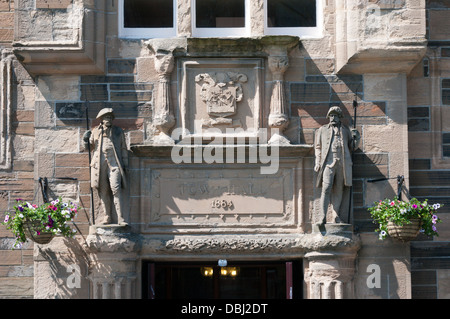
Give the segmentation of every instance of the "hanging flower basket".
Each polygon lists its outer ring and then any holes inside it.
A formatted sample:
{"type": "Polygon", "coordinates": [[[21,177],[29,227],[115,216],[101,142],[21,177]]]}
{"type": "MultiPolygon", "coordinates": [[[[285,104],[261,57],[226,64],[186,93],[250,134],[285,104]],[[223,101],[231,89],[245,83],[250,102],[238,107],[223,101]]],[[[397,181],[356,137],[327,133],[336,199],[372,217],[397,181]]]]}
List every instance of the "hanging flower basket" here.
{"type": "Polygon", "coordinates": [[[375,229],[379,234],[379,239],[385,239],[388,235],[393,238],[406,242],[414,239],[419,233],[423,233],[428,236],[438,236],[436,225],[441,222],[436,213],[442,205],[438,204],[428,204],[428,200],[420,201],[414,197],[408,202],[399,200],[395,198],[392,200],[387,198],[383,201],[375,202],[373,207],[368,209],[375,223],[379,223],[379,228],[375,229]]]}
{"type": "Polygon", "coordinates": [[[417,218],[412,218],[409,223],[405,223],[401,225],[398,225],[391,221],[388,222],[387,227],[387,232],[391,238],[395,238],[404,242],[410,241],[416,238],[420,231],[422,224],[421,219],[417,218]]]}
{"type": "Polygon", "coordinates": [[[47,244],[56,236],[73,237],[76,232],[70,225],[77,214],[77,208],[75,204],[62,202],[61,197],[49,203],[39,206],[29,203],[21,199],[17,199],[17,204],[14,208],[14,215],[7,212],[3,224],[16,236],[16,241],[13,248],[21,248],[23,243],[28,239],[39,244],[47,244]]]}
{"type": "Polygon", "coordinates": [[[33,221],[24,221],[23,224],[23,230],[27,238],[39,244],[47,244],[53,239],[54,235],[55,234],[50,231],[43,231],[42,228],[43,228],[41,222],[37,220],[33,221]]]}

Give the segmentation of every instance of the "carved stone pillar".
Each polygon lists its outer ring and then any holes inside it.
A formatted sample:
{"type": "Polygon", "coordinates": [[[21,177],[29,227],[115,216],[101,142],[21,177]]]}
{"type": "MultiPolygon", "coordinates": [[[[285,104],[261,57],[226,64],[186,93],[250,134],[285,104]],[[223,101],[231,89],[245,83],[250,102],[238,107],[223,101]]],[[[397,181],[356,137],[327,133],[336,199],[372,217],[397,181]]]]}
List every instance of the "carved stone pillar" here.
{"type": "Polygon", "coordinates": [[[272,130],[269,144],[275,144],[290,145],[290,141],[283,135],[283,131],[287,128],[289,121],[288,109],[286,97],[284,78],[284,74],[289,66],[289,57],[288,57],[290,50],[299,44],[299,38],[290,36],[278,36],[276,37],[267,37],[263,38],[264,50],[268,56],[268,66],[272,74],[272,79],[273,83],[270,102],[270,112],[268,120],[268,125],[272,130]]]}
{"type": "Polygon", "coordinates": [[[353,278],[355,271],[355,255],[353,254],[332,253],[320,252],[312,252],[305,255],[306,260],[310,263],[305,272],[305,280],[307,283],[307,295],[309,299],[345,299],[354,298],[353,278]]]}
{"type": "Polygon", "coordinates": [[[0,134],[0,141],[1,145],[0,150],[0,169],[10,169],[12,163],[11,144],[12,146],[11,131],[11,123],[13,96],[13,62],[14,56],[11,50],[7,49],[1,50],[0,74],[1,72],[0,81],[1,98],[0,105],[0,121],[1,125],[0,134]]]}
{"type": "Polygon", "coordinates": [[[268,122],[270,128],[278,130],[274,133],[269,141],[270,144],[290,144],[289,140],[281,134],[285,130],[289,123],[289,118],[287,114],[287,105],[285,93],[284,78],[284,74],[289,65],[289,59],[287,55],[281,55],[279,56],[269,56],[268,60],[269,68],[272,73],[273,79],[273,84],[270,105],[270,112],[268,122]]]}
{"type": "Polygon", "coordinates": [[[113,225],[108,225],[104,226],[91,226],[90,233],[85,240],[88,247],[90,265],[89,276],[92,285],[91,298],[96,299],[128,299],[137,298],[136,293],[136,281],[137,275],[136,271],[137,249],[137,241],[135,235],[128,232],[128,227],[113,225]]]}
{"type": "Polygon", "coordinates": [[[158,74],[159,78],[155,107],[154,125],[161,132],[155,138],[155,144],[169,145],[173,145],[174,143],[173,139],[169,136],[169,130],[176,124],[171,105],[170,84],[170,79],[174,64],[174,58],[172,53],[168,52],[160,53],[162,52],[157,52],[154,59],[155,63],[155,68],[158,74]]]}

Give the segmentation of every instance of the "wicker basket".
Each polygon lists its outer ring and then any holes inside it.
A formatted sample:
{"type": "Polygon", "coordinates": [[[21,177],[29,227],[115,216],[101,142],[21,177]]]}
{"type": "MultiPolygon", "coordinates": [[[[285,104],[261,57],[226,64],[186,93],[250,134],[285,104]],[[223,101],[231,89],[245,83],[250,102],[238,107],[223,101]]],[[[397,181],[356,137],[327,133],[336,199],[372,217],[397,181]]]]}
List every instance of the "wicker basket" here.
{"type": "Polygon", "coordinates": [[[422,223],[423,222],[419,219],[410,219],[411,223],[409,224],[397,225],[392,222],[388,222],[387,229],[387,231],[390,237],[395,238],[404,242],[410,241],[417,237],[419,233],[422,223]]]}
{"type": "Polygon", "coordinates": [[[38,243],[39,244],[47,244],[53,239],[54,235],[54,234],[50,232],[42,231],[42,225],[40,221],[24,221],[23,226],[26,237],[34,242],[38,243]],[[39,235],[36,233],[39,232],[39,235]]]}

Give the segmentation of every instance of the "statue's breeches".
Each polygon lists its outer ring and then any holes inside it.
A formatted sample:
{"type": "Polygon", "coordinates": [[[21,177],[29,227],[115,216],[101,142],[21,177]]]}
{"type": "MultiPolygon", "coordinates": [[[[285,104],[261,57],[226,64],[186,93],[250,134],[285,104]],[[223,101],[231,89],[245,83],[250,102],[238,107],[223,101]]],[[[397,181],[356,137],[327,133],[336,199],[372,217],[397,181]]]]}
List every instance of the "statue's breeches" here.
{"type": "Polygon", "coordinates": [[[109,166],[108,164],[104,163],[101,166],[99,181],[99,188],[110,187],[111,190],[113,194],[113,195],[117,195],[121,188],[121,175],[120,170],[118,166],[109,166]]]}

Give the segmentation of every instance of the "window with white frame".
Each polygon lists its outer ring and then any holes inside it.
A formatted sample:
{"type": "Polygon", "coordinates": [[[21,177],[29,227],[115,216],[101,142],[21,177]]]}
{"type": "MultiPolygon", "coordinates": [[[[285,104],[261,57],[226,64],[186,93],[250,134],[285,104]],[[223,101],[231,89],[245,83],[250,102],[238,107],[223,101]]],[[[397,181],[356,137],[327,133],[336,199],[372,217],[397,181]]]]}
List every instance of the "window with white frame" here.
{"type": "Polygon", "coordinates": [[[157,38],[172,37],[176,36],[176,0],[119,0],[119,36],[127,38],[157,38]]]}
{"type": "Polygon", "coordinates": [[[221,37],[244,36],[249,36],[249,0],[192,0],[192,33],[194,37],[221,37]]]}
{"type": "Polygon", "coordinates": [[[321,28],[323,19],[322,12],[322,0],[265,0],[264,6],[265,20],[265,28],[264,33],[268,35],[289,35],[298,36],[304,38],[313,37],[317,37],[321,35],[321,28]]]}
{"type": "MultiPolygon", "coordinates": [[[[157,38],[174,37],[177,33],[177,17],[176,12],[177,0],[119,0],[119,36],[127,38],[157,38]]],[[[192,37],[237,37],[250,36],[250,0],[191,0],[192,30],[192,37]]],[[[321,35],[321,28],[323,20],[322,7],[322,0],[264,0],[264,33],[268,35],[294,35],[302,38],[317,37],[321,35]]]]}

